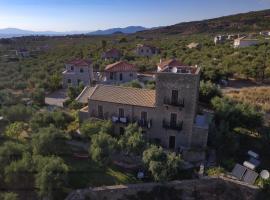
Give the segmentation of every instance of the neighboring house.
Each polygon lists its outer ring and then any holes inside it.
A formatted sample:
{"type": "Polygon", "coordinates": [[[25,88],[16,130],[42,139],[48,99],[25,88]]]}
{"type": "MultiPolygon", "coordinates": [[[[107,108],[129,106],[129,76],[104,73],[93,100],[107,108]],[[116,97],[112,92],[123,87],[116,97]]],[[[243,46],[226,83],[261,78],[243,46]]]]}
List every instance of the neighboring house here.
{"type": "Polygon", "coordinates": [[[224,35],[219,35],[214,37],[214,41],[215,45],[225,42],[227,37],[224,35]]]}
{"type": "Polygon", "coordinates": [[[111,49],[107,51],[102,54],[102,59],[108,60],[111,59],[119,60],[121,57],[121,53],[118,49],[112,48],[114,49],[111,49]]]}
{"type": "Polygon", "coordinates": [[[27,49],[23,48],[22,48],[18,50],[17,49],[16,54],[17,56],[25,58],[25,57],[29,57],[30,55],[30,53],[27,49]]]}
{"type": "Polygon", "coordinates": [[[251,39],[244,37],[240,37],[242,38],[235,39],[234,42],[234,48],[244,47],[248,47],[251,46],[256,45],[258,44],[258,40],[256,39],[251,39]]]}
{"type": "Polygon", "coordinates": [[[204,160],[205,155],[204,151],[207,145],[208,133],[208,118],[204,115],[197,114],[197,108],[199,91],[200,73],[200,68],[188,66],[183,67],[178,66],[174,67],[165,67],[156,74],[156,90],[141,89],[109,85],[96,85],[96,87],[89,87],[79,96],[78,101],[84,103],[88,102],[88,106],[80,110],[79,114],[80,122],[89,118],[95,118],[103,120],[111,120],[115,126],[113,132],[116,134],[124,134],[125,127],[130,123],[136,123],[142,128],[142,132],[146,140],[160,145],[166,148],[182,153],[185,160],[194,162],[204,160]]]}
{"type": "Polygon", "coordinates": [[[62,73],[63,75],[63,85],[65,88],[69,86],[78,86],[79,84],[83,84],[84,86],[89,85],[90,85],[93,80],[94,80],[93,69],[92,64],[91,66],[91,61],[87,60],[79,59],[75,59],[65,64],[66,70],[62,73]]]}
{"type": "Polygon", "coordinates": [[[136,55],[141,56],[149,57],[159,54],[159,52],[160,52],[158,48],[154,47],[148,45],[138,44],[135,50],[136,55]]]}
{"type": "Polygon", "coordinates": [[[121,61],[108,65],[107,66],[104,71],[104,81],[108,83],[120,83],[129,82],[137,79],[137,73],[138,69],[132,64],[129,63],[125,61],[121,61]]]}
{"type": "Polygon", "coordinates": [[[192,49],[196,48],[196,49],[201,47],[202,46],[198,43],[193,42],[188,45],[186,46],[190,49],[192,49]]]}

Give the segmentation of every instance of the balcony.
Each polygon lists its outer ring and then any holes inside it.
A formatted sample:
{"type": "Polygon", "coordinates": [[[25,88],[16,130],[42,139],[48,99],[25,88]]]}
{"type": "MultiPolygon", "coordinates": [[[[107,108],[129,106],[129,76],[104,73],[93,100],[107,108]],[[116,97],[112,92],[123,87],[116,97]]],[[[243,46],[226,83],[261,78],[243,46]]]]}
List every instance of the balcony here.
{"type": "Polygon", "coordinates": [[[128,124],[129,122],[128,117],[124,117],[112,116],[112,122],[115,123],[128,124]]]}
{"type": "Polygon", "coordinates": [[[181,131],[183,126],[183,121],[176,123],[172,123],[165,120],[163,120],[163,127],[164,129],[168,129],[172,130],[181,131]]]}
{"type": "Polygon", "coordinates": [[[178,100],[173,100],[169,98],[164,98],[164,103],[165,105],[169,105],[182,108],[184,107],[184,99],[178,100]]]}
{"type": "Polygon", "coordinates": [[[147,128],[150,129],[152,126],[152,120],[138,120],[136,121],[138,125],[139,126],[143,128],[147,128]]]}

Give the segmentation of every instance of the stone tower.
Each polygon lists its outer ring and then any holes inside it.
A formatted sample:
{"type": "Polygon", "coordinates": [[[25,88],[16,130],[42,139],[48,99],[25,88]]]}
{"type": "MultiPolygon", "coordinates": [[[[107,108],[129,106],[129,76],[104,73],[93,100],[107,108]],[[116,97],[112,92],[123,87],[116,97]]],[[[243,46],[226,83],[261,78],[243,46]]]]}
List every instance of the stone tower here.
{"type": "Polygon", "coordinates": [[[197,107],[199,90],[200,74],[200,68],[194,67],[184,66],[177,61],[173,60],[172,62],[167,64],[167,66],[162,66],[156,75],[156,105],[160,115],[162,116],[162,126],[165,140],[167,140],[168,148],[178,150],[183,150],[191,148],[193,141],[192,143],[193,128],[197,113],[197,107]]]}

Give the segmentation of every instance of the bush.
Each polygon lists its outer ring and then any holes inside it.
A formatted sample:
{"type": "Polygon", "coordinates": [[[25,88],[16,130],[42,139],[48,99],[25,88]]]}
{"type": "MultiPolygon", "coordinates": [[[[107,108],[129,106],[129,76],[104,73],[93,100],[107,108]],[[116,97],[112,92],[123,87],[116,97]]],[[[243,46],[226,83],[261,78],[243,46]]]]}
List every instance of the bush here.
{"type": "Polygon", "coordinates": [[[80,131],[82,134],[83,135],[90,138],[95,135],[101,132],[104,133],[111,135],[113,128],[112,122],[111,121],[107,121],[89,120],[83,122],[80,128],[80,131]]]}
{"type": "Polygon", "coordinates": [[[225,173],[225,169],[220,167],[212,167],[214,168],[209,168],[206,172],[207,175],[210,176],[220,176],[220,175],[225,173]]]}

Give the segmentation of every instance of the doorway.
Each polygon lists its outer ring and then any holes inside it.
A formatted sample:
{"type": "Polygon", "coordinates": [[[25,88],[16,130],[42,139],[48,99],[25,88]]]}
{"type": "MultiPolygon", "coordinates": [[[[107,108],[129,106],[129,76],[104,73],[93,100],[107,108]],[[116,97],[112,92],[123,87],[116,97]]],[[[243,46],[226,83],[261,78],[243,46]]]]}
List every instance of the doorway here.
{"type": "Polygon", "coordinates": [[[171,149],[175,149],[175,136],[170,136],[169,139],[169,148],[171,149]]]}

